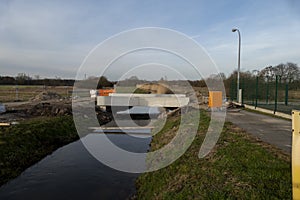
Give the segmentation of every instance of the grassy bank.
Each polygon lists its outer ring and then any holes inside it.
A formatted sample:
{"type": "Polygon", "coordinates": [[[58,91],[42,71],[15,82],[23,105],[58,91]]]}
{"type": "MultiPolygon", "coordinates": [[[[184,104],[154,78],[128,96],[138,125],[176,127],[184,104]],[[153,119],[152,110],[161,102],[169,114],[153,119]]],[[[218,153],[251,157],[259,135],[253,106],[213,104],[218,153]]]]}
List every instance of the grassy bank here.
{"type": "MultiPolygon", "coordinates": [[[[231,124],[227,122],[217,144],[211,153],[203,159],[198,159],[198,153],[206,132],[210,119],[207,113],[201,111],[200,129],[195,139],[190,147],[184,155],[167,167],[160,170],[141,175],[136,182],[137,190],[136,198],[139,199],[292,199],[292,193],[290,157],[284,154],[279,150],[257,140],[231,124]]],[[[154,136],[151,145],[151,151],[161,148],[173,138],[174,132],[180,121],[179,116],[168,119],[167,124],[164,129],[154,136]]]]}
{"type": "Polygon", "coordinates": [[[72,116],[63,116],[65,117],[42,118],[29,120],[18,125],[9,127],[4,127],[0,128],[0,185],[1,185],[16,177],[27,168],[40,160],[47,155],[51,153],[58,148],[78,139],[72,116]]]}

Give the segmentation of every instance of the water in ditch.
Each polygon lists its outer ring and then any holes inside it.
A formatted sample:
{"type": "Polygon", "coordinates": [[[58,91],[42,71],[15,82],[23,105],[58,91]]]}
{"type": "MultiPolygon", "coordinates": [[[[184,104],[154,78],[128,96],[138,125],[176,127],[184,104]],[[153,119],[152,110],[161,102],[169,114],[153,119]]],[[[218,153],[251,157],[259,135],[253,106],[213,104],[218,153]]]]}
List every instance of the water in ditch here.
{"type": "MultiPolygon", "coordinates": [[[[22,200],[27,199],[33,200],[36,199],[50,200],[55,199],[70,199],[75,200],[88,199],[128,199],[135,191],[135,181],[139,174],[121,172],[110,168],[96,160],[85,148],[80,140],[60,148],[36,164],[26,170],[18,177],[0,188],[0,199],[22,200]]],[[[144,137],[135,137],[124,134],[106,134],[110,140],[121,148],[138,153],[147,152],[151,138],[150,136],[144,137]]],[[[101,141],[101,137],[105,137],[105,134],[97,134],[93,133],[86,136],[83,140],[101,141]]]]}

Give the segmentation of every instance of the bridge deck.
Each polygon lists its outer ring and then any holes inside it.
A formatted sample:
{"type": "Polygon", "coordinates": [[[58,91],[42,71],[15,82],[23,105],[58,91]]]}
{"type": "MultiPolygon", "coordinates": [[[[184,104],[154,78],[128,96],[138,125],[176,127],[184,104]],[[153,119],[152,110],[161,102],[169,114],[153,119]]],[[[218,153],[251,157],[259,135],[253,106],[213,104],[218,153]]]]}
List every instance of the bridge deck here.
{"type": "Polygon", "coordinates": [[[97,96],[97,105],[100,106],[138,106],[159,107],[179,107],[186,106],[189,102],[189,98],[182,94],[176,95],[178,94],[124,94],[119,93],[121,94],[114,93],[116,94],[112,94],[109,96],[97,96]]]}

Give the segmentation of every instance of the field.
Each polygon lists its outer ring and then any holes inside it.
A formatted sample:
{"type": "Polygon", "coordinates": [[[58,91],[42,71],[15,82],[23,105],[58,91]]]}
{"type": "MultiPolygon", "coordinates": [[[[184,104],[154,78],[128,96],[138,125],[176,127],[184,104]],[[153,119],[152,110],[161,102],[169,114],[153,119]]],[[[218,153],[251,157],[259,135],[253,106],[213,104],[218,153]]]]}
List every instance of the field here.
{"type": "Polygon", "coordinates": [[[34,97],[40,93],[45,91],[49,92],[53,92],[58,94],[62,96],[63,97],[67,97],[71,95],[72,87],[70,86],[34,86],[20,85],[16,86],[12,85],[0,85],[0,101],[1,103],[5,102],[22,101],[27,101],[34,97]]]}

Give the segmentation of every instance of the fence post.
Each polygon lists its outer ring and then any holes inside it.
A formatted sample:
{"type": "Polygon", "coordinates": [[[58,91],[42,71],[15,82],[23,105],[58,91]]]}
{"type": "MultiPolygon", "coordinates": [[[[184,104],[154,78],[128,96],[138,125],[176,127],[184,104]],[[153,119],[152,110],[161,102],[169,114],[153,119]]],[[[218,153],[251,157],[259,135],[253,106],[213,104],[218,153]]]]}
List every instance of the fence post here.
{"type": "Polygon", "coordinates": [[[241,102],[243,106],[244,104],[244,89],[245,87],[244,86],[245,82],[243,78],[242,80],[242,98],[241,102]]]}
{"type": "Polygon", "coordinates": [[[257,103],[258,99],[258,75],[256,78],[256,88],[255,101],[255,110],[257,106],[258,101],[257,103]]]}
{"type": "Polygon", "coordinates": [[[288,103],[288,83],[286,83],[285,92],[285,104],[287,107],[288,103]]]}
{"type": "Polygon", "coordinates": [[[268,104],[269,92],[269,80],[267,80],[266,94],[266,104],[268,104]]]}
{"type": "Polygon", "coordinates": [[[292,113],[292,175],[293,193],[293,199],[300,199],[300,111],[293,110],[292,113]]]}
{"type": "Polygon", "coordinates": [[[15,99],[16,97],[16,101],[19,101],[19,95],[18,84],[16,84],[15,91],[16,95],[15,99]]]}
{"type": "Polygon", "coordinates": [[[234,97],[233,91],[234,87],[233,89],[233,81],[232,79],[231,84],[230,90],[231,88],[230,92],[231,92],[230,98],[231,96],[231,101],[233,101],[233,95],[234,97]]]}
{"type": "Polygon", "coordinates": [[[274,111],[274,115],[276,113],[277,109],[277,103],[278,89],[278,75],[276,75],[276,79],[275,92],[275,100],[274,111]]]}

